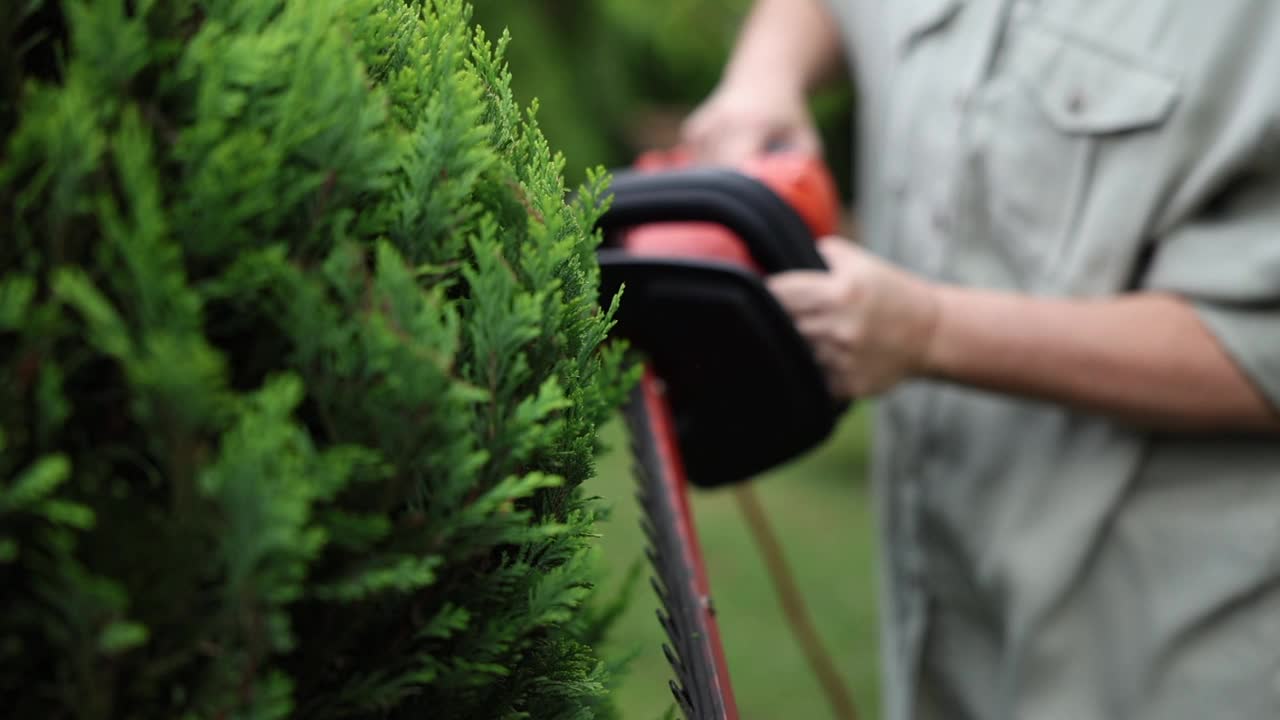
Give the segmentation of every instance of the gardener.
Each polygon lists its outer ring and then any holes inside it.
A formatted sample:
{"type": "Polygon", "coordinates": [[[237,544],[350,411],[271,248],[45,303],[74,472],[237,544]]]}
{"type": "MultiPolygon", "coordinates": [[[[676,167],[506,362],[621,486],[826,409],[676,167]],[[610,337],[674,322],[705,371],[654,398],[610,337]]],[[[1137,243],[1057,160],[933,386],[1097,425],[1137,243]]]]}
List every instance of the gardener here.
{"type": "Polygon", "coordinates": [[[717,91],[685,125],[686,138],[707,160],[731,161],[775,143],[818,151],[804,95],[838,66],[841,46],[847,47],[860,93],[860,215],[868,251],[838,240],[824,244],[831,274],[791,273],[773,278],[771,287],[809,340],[834,389],[847,395],[880,395],[875,468],[884,538],[883,650],[891,718],[1181,719],[1280,718],[1280,245],[1280,4],[1267,0],[1218,3],[1165,0],[833,0],[759,0],[717,91]]]}

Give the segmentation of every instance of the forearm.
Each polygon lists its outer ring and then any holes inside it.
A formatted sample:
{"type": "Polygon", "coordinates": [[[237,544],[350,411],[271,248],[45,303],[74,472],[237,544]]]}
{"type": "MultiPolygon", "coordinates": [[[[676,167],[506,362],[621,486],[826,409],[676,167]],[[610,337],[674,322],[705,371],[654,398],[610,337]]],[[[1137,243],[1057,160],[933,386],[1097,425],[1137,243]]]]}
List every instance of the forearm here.
{"type": "Polygon", "coordinates": [[[1089,301],[1044,299],[989,291],[944,287],[938,289],[938,318],[923,365],[925,374],[1000,392],[1031,396],[1100,412],[1163,430],[1213,430],[1280,431],[1280,420],[1269,403],[1212,336],[1188,303],[1170,295],[1147,293],[1089,301]]]}
{"type": "Polygon", "coordinates": [[[732,56],[724,74],[723,83],[740,83],[792,93],[806,93],[827,79],[836,75],[841,65],[842,49],[836,21],[823,0],[758,0],[741,32],[732,56]]]}

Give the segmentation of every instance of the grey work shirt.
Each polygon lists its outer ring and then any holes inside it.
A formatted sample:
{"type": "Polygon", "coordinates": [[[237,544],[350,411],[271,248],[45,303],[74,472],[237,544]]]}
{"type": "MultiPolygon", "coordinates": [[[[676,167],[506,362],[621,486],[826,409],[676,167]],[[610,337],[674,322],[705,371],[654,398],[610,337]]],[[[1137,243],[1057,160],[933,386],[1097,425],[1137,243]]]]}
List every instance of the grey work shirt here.
{"type": "MultiPolygon", "coordinates": [[[[903,267],[940,281],[1055,296],[1100,297],[1143,288],[1177,292],[1191,301],[1229,353],[1272,401],[1280,403],[1280,1],[1249,0],[830,0],[844,27],[860,92],[860,215],[868,244],[903,267]]],[[[913,382],[880,402],[875,470],[884,549],[883,648],[889,717],[1080,720],[1280,718],[1280,439],[1259,437],[1163,435],[1063,407],[937,383],[913,382]]]]}

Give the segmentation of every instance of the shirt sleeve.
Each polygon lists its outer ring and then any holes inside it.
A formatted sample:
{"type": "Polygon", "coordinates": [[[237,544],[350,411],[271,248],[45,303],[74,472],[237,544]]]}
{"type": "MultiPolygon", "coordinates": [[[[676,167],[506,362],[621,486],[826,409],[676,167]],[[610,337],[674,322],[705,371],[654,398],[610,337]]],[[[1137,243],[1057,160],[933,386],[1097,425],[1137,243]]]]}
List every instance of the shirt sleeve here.
{"type": "Polygon", "coordinates": [[[1268,162],[1269,168],[1256,169],[1236,180],[1202,214],[1174,229],[1158,243],[1143,286],[1176,293],[1191,300],[1203,321],[1235,361],[1280,412],[1280,162],[1268,162]]]}

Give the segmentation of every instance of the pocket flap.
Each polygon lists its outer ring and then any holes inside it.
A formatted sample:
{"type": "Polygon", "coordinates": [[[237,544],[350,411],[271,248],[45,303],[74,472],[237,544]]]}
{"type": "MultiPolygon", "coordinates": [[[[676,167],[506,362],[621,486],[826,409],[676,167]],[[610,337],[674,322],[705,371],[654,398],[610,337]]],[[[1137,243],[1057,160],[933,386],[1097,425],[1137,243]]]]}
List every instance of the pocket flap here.
{"type": "Polygon", "coordinates": [[[1174,80],[1139,63],[1035,25],[1027,25],[1022,28],[1026,55],[1031,61],[1025,65],[1025,77],[1048,119],[1064,132],[1078,134],[1114,133],[1140,129],[1158,124],[1168,117],[1179,99],[1179,88],[1174,80]]]}
{"type": "Polygon", "coordinates": [[[898,25],[902,51],[906,51],[919,39],[946,24],[957,13],[963,0],[907,0],[900,5],[902,14],[898,25]]]}

